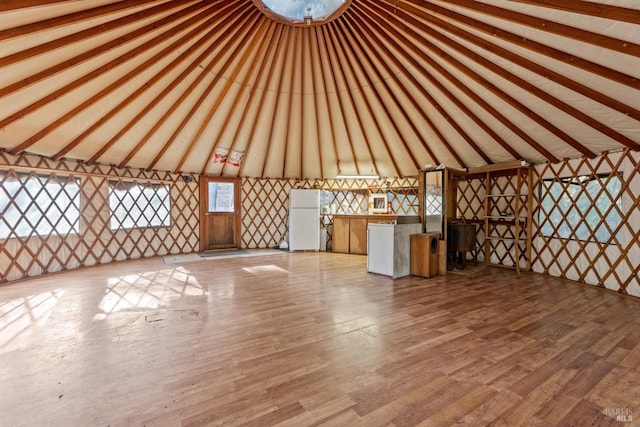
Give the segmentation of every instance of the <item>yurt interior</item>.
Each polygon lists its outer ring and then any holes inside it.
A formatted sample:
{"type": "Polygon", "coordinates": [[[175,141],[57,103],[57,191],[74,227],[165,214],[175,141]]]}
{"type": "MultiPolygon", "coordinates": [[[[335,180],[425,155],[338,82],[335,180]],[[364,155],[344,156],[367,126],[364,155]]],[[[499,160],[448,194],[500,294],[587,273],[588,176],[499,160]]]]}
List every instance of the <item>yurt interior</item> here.
{"type": "Polygon", "coordinates": [[[0,426],[267,426],[636,425],[640,420],[640,1],[632,0],[5,0],[0,1],[0,426]]]}

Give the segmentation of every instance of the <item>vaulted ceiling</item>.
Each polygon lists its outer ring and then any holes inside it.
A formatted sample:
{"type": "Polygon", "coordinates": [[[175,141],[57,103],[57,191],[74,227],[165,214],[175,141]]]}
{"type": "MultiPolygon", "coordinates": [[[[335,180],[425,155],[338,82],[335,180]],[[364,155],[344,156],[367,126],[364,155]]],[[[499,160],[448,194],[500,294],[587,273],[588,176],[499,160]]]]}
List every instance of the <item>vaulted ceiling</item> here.
{"type": "Polygon", "coordinates": [[[640,3],[636,0],[445,0],[351,0],[327,20],[296,24],[275,17],[257,0],[3,0],[0,4],[0,149],[16,154],[27,152],[54,158],[73,158],[95,163],[224,176],[330,178],[338,174],[377,173],[383,176],[410,176],[426,164],[473,167],[521,158],[533,163],[596,155],[604,151],[640,148],[640,3]]]}

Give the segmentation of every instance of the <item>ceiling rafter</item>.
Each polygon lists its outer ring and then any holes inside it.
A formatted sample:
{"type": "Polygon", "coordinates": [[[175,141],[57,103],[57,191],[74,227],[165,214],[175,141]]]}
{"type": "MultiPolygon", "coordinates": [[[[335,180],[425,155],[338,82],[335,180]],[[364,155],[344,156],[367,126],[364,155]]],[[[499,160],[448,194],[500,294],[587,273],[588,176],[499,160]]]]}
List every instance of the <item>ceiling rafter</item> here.
{"type": "MultiPolygon", "coordinates": [[[[457,99],[445,86],[429,75],[429,81],[452,102],[468,117],[504,149],[517,159],[521,159],[524,157],[508,144],[492,129],[475,115],[466,104],[457,99]]],[[[426,88],[422,88],[420,84],[414,76],[410,73],[406,73],[404,76],[411,80],[414,86],[421,88],[421,93],[429,101],[432,106],[458,133],[470,146],[479,148],[471,138],[464,130],[455,118],[451,116],[429,92],[426,88]]],[[[413,55],[410,55],[400,47],[400,45],[392,39],[386,38],[387,42],[393,46],[416,70],[422,70],[421,66],[413,55]]],[[[378,29],[378,39],[380,42],[382,35],[381,26],[377,25],[371,17],[363,13],[362,18],[368,22],[370,27],[378,29]]],[[[481,151],[483,159],[489,164],[491,162],[486,155],[481,151]]],[[[384,49],[391,55],[390,50],[381,43],[379,43],[380,48],[384,49]]],[[[373,30],[363,26],[372,37],[373,30]]],[[[435,164],[441,164],[441,161],[435,159],[435,164]]],[[[420,110],[425,116],[427,111],[420,110]]],[[[426,75],[426,70],[421,73],[426,75]]],[[[430,120],[427,115],[426,120],[430,120]]]]}
{"type": "MultiPolygon", "coordinates": [[[[319,71],[321,86],[319,90],[315,90],[316,95],[323,94],[324,104],[328,113],[329,123],[329,127],[332,137],[331,141],[334,155],[336,160],[339,158],[337,144],[337,139],[333,115],[331,113],[329,96],[327,90],[325,73],[319,71]]],[[[311,67],[313,74],[316,69],[323,70],[322,55],[322,49],[320,45],[321,38],[319,35],[319,30],[314,27],[313,32],[315,43],[312,43],[311,49],[317,54],[311,56],[313,58],[317,58],[318,63],[311,67]]],[[[321,142],[319,130],[321,126],[317,126],[318,132],[318,148],[320,153],[322,153],[321,146],[321,142]]],[[[327,178],[324,173],[323,169],[321,169],[321,178],[327,178]]],[[[315,96],[316,102],[320,103],[320,96],[315,96]]],[[[321,168],[325,167],[321,157],[321,168]]],[[[313,75],[314,86],[317,79],[313,75]]],[[[336,163],[336,171],[338,170],[338,166],[336,163]]]]}
{"type": "MultiPolygon", "coordinates": [[[[269,159],[274,155],[276,149],[270,149],[275,143],[281,141],[274,141],[273,136],[274,130],[277,120],[279,108],[282,108],[283,96],[288,92],[283,89],[287,81],[292,81],[292,76],[286,75],[287,61],[295,62],[296,57],[294,40],[296,29],[289,26],[284,35],[284,39],[282,42],[285,47],[283,52],[283,56],[278,58],[282,62],[280,75],[278,81],[278,86],[274,91],[275,103],[272,109],[272,114],[269,127],[269,131],[266,146],[267,149],[262,164],[260,176],[264,176],[265,170],[267,168],[269,159]]],[[[288,133],[288,126],[284,126],[283,129],[285,141],[288,133]]],[[[282,162],[282,169],[284,172],[284,165],[286,161],[286,150],[282,162]]],[[[283,171],[281,175],[275,177],[284,177],[283,171]]]]}
{"type": "MultiPolygon", "coordinates": [[[[447,0],[447,4],[459,6],[485,14],[517,23],[517,24],[529,27],[596,46],[609,50],[618,52],[636,57],[640,56],[640,45],[629,41],[623,40],[575,27],[502,8],[485,3],[478,2],[474,0],[447,0]]],[[[425,2],[430,2],[430,0],[425,0],[425,2]]]]}
{"type": "MultiPolygon", "coordinates": [[[[240,85],[241,88],[238,94],[234,97],[232,105],[224,120],[221,121],[221,125],[216,138],[212,144],[208,154],[203,163],[200,174],[203,175],[206,173],[207,166],[212,159],[220,141],[237,109],[242,101],[244,88],[250,88],[253,80],[253,72],[257,69],[263,71],[262,67],[266,59],[265,51],[269,46],[269,38],[265,34],[261,41],[260,46],[249,66],[251,71],[247,73],[243,81],[240,85]],[[257,64],[261,64],[259,67],[257,64]]],[[[184,153],[182,160],[174,170],[178,172],[189,154],[190,154],[190,149],[184,153]]],[[[272,32],[276,24],[271,21],[267,33],[272,32]]],[[[228,149],[230,154],[235,147],[236,138],[233,138],[232,146],[228,149]]],[[[228,162],[223,162],[220,176],[222,176],[222,171],[228,162]]],[[[246,58],[241,62],[247,62],[246,58]]],[[[245,103],[245,108],[249,105],[245,103]]],[[[246,116],[243,113],[243,119],[246,116]]],[[[237,126],[236,130],[240,130],[237,126]]]]}
{"type": "MultiPolygon", "coordinates": [[[[232,85],[237,84],[237,77],[246,64],[249,59],[249,55],[253,53],[257,42],[261,39],[266,39],[263,36],[269,24],[267,20],[261,19],[257,25],[259,25],[258,31],[248,40],[251,34],[247,33],[228,60],[229,66],[235,60],[235,56],[240,54],[240,50],[244,49],[238,62],[229,76],[224,76],[225,84],[222,90],[221,95],[217,96],[212,106],[210,107],[206,117],[200,125],[197,131],[191,138],[191,140],[174,170],[181,170],[182,166],[200,138],[208,126],[224,98],[226,98],[232,85]]],[[[214,156],[215,145],[211,145],[210,149],[204,160],[202,168],[204,169],[209,160],[214,156]]],[[[164,152],[160,152],[149,166],[152,168],[164,152]]],[[[227,67],[223,67],[217,72],[221,79],[227,67]]],[[[167,147],[175,141],[169,140],[167,147]]],[[[237,103],[238,94],[233,104],[237,103]]],[[[213,84],[209,87],[213,88],[216,84],[213,84]]]]}
{"type": "MultiPolygon", "coordinates": [[[[157,30],[165,25],[170,25],[191,11],[183,10],[174,14],[140,28],[124,36],[117,38],[62,62],[34,74],[21,81],[8,85],[0,89],[0,98],[38,82],[87,60],[100,55],[109,50],[131,41],[146,34],[157,30]]],[[[66,86],[47,95],[34,102],[27,107],[5,118],[0,121],[0,129],[49,103],[76,88],[111,70],[121,64],[136,56],[137,50],[132,50],[105,65],[98,68],[76,79],[66,86]]],[[[147,41],[144,46],[150,47],[147,41]]]]}
{"type": "MultiPolygon", "coordinates": [[[[215,50],[218,44],[212,43],[196,59],[188,63],[187,67],[160,92],[152,101],[148,103],[111,138],[87,161],[91,164],[97,162],[99,158],[103,155],[118,141],[138,123],[153,109],[158,105],[181,83],[186,79],[191,72],[200,66],[215,50]]],[[[216,13],[220,14],[224,11],[225,18],[217,23],[209,32],[204,41],[209,40],[219,33],[235,19],[239,19],[234,14],[238,6],[232,8],[229,4],[226,9],[222,9],[216,13]]],[[[241,17],[246,15],[249,12],[245,12],[241,17]]],[[[184,55],[185,60],[189,55],[184,55]]],[[[201,73],[202,79],[205,74],[201,73]]],[[[214,65],[209,64],[210,67],[214,65]]]]}
{"type": "MultiPolygon", "coordinates": [[[[375,91],[370,80],[368,83],[358,87],[356,90],[361,94],[362,100],[367,111],[368,117],[372,117],[376,133],[385,148],[393,167],[392,172],[399,175],[400,171],[396,158],[392,154],[386,141],[380,125],[373,112],[370,102],[365,92],[365,87],[370,87],[372,91],[375,91]]],[[[354,78],[357,74],[356,69],[346,48],[347,43],[344,43],[339,34],[334,20],[332,24],[328,25],[330,36],[333,42],[333,45],[340,48],[344,55],[346,64],[340,61],[339,65],[342,70],[343,75],[345,75],[343,65],[347,67],[354,78]]],[[[347,90],[353,111],[354,111],[367,142],[367,147],[372,164],[376,164],[375,158],[371,146],[371,141],[368,136],[359,114],[357,112],[358,110],[350,90],[347,90]]],[[[368,78],[367,71],[360,69],[361,73],[368,78]]],[[[377,174],[381,174],[376,165],[373,170],[377,174]]],[[[354,55],[352,51],[350,55],[354,55]]]]}
{"type": "MultiPolygon", "coordinates": [[[[416,55],[420,57],[443,77],[448,80],[459,90],[507,128],[546,158],[553,162],[560,161],[555,156],[485,100],[479,96],[466,85],[447,71],[444,67],[427,55],[415,44],[408,41],[407,34],[417,41],[421,37],[414,31],[409,28],[393,14],[393,7],[383,3],[383,7],[390,7],[390,11],[385,9],[382,13],[386,14],[387,20],[372,16],[378,24],[394,35],[398,40],[402,40],[405,46],[416,55]],[[400,26],[405,34],[397,30],[395,26],[400,26]]],[[[444,94],[459,107],[469,112],[469,117],[476,117],[475,123],[485,123],[478,117],[460,100],[426,70],[410,55],[405,53],[407,59],[444,94]]],[[[494,141],[503,141],[503,148],[508,149],[509,145],[500,138],[494,141]]],[[[483,129],[490,129],[489,125],[483,124],[483,129]]]]}
{"type": "MultiPolygon", "coordinates": [[[[197,34],[205,30],[210,23],[212,23],[213,18],[210,19],[182,37],[121,77],[72,109],[14,148],[18,152],[22,151],[39,141],[54,130],[89,107],[124,85],[182,45],[193,39],[197,34]]],[[[170,38],[175,34],[185,30],[200,21],[206,19],[209,14],[209,8],[180,23],[170,31],[163,32],[153,39],[133,50],[134,54],[143,53],[153,46],[159,45],[170,38]]],[[[156,81],[163,77],[170,68],[169,67],[156,75],[134,94],[126,99],[123,103],[119,104],[119,109],[113,109],[111,113],[99,120],[86,131],[81,134],[83,136],[87,131],[91,132],[127,105],[134,101],[138,95],[142,93],[146,87],[150,86],[156,81]]],[[[77,88],[75,80],[57,91],[61,96],[77,88]]],[[[53,156],[57,160],[76,145],[69,144],[53,156]]],[[[182,60],[172,62],[173,67],[177,66],[182,60]]],[[[113,61],[121,61],[125,57],[121,57],[113,61]]],[[[77,144],[81,141],[76,137],[77,144]]],[[[107,69],[112,69],[107,64],[107,69]]]]}
{"type": "MultiPolygon", "coordinates": [[[[400,70],[404,67],[381,42],[379,38],[373,35],[372,30],[364,24],[363,17],[357,15],[359,25],[357,27],[359,31],[366,33],[370,40],[377,40],[377,48],[371,49],[371,53],[375,56],[398,86],[402,91],[405,97],[414,107],[422,119],[435,134],[445,147],[456,160],[460,166],[465,167],[464,163],[451,144],[425,111],[418,103],[416,99],[406,86],[401,83],[399,76],[392,72],[391,68],[379,52],[383,51],[387,56],[400,70]]],[[[463,139],[473,148],[480,157],[488,163],[492,163],[489,157],[483,153],[471,138],[454,122],[449,122],[463,139]]],[[[420,94],[425,94],[432,106],[437,103],[409,72],[403,75],[410,81],[420,94]]],[[[420,138],[421,145],[427,150],[430,157],[435,164],[442,163],[434,153],[424,139],[420,138]]],[[[412,119],[405,114],[405,118],[417,135],[420,134],[412,119]]],[[[393,94],[393,93],[387,85],[387,89],[393,94]]],[[[360,40],[357,41],[362,44],[360,40]]]]}
{"type": "Polygon", "coordinates": [[[147,3],[155,2],[158,0],[126,0],[108,4],[89,9],[85,9],[80,11],[40,21],[2,30],[0,30],[0,41],[18,37],[59,27],[89,20],[123,11],[132,8],[139,7],[147,3]]]}
{"type": "MultiPolygon", "coordinates": [[[[171,71],[181,64],[207,42],[211,40],[215,33],[214,29],[210,31],[194,43],[161,71],[157,73],[129,96],[101,117],[77,136],[54,155],[52,159],[57,160],[79,145],[82,141],[136,100],[157,82],[167,75],[171,71]]],[[[205,29],[211,27],[215,20],[215,16],[210,18],[191,32],[172,44],[169,50],[175,47],[182,45],[184,41],[190,40],[194,36],[201,33],[205,29]]],[[[197,60],[187,67],[191,70],[197,66],[197,60]]],[[[149,66],[154,61],[147,61],[149,66]]],[[[221,8],[216,13],[221,13],[221,8]]]]}
{"type": "MultiPolygon", "coordinates": [[[[355,40],[361,52],[366,52],[365,58],[369,58],[369,55],[374,55],[381,65],[386,71],[389,76],[402,91],[406,98],[417,110],[423,119],[434,132],[441,142],[447,149],[460,166],[464,166],[464,162],[460,157],[457,152],[453,149],[439,129],[433,125],[427,114],[420,107],[417,102],[400,80],[397,74],[393,72],[387,61],[382,56],[379,50],[375,49],[367,50],[363,44],[360,37],[355,34],[353,28],[357,27],[361,35],[363,30],[359,25],[350,26],[344,26],[350,32],[352,40],[355,40]]],[[[423,148],[425,148],[433,161],[439,163],[435,155],[431,150],[414,122],[404,109],[400,101],[386,79],[369,59],[369,63],[375,71],[378,80],[384,87],[387,93],[393,100],[398,110],[402,115],[423,148]]],[[[371,87],[377,95],[377,99],[385,108],[388,118],[392,123],[407,153],[412,160],[416,169],[420,169],[420,165],[401,132],[396,122],[386,107],[386,106],[370,78],[371,87]]],[[[392,55],[387,58],[402,70],[402,66],[392,55]]],[[[353,13],[345,17],[346,20],[353,20],[353,13]]]]}
{"type": "MultiPolygon", "coordinates": [[[[284,147],[283,149],[282,170],[280,177],[286,177],[286,169],[288,162],[288,150],[291,128],[293,121],[290,117],[294,115],[294,110],[292,107],[294,96],[294,89],[293,85],[295,81],[295,74],[297,69],[298,53],[298,38],[300,31],[296,29],[290,33],[292,47],[291,50],[293,55],[292,60],[291,75],[290,75],[286,110],[289,114],[290,120],[287,121],[287,125],[283,127],[285,134],[283,140],[284,147]]],[[[304,143],[301,140],[300,143],[304,143]]]]}
{"type": "MultiPolygon", "coordinates": [[[[166,141],[146,169],[151,170],[160,158],[173,143],[188,123],[195,115],[219,81],[224,78],[224,74],[233,61],[235,56],[243,48],[243,43],[247,41],[251,35],[249,31],[246,31],[240,42],[236,44],[236,47],[233,52],[216,72],[205,90],[204,90],[169,138],[166,141]]],[[[252,13],[250,19],[252,21],[247,28],[252,30],[255,29],[260,18],[259,14],[252,13]]],[[[167,113],[172,114],[177,108],[193,91],[187,90],[183,93],[187,96],[181,98],[167,113]]],[[[133,149],[127,156],[130,160],[148,140],[144,140],[133,149]]],[[[226,45],[230,47],[233,42],[230,42],[226,45]]],[[[224,53],[225,49],[221,49],[221,54],[224,53]]]]}
{"type": "MultiPolygon", "coordinates": [[[[353,32],[348,30],[349,26],[345,25],[340,33],[343,39],[349,42],[345,44],[351,52],[351,56],[365,77],[365,84],[361,91],[366,98],[365,86],[370,88],[371,92],[375,98],[374,102],[377,102],[381,106],[387,119],[392,125],[394,132],[404,148],[405,152],[411,160],[416,170],[421,167],[414,154],[408,145],[402,133],[381,94],[382,88],[378,88],[373,78],[366,72],[365,61],[369,64],[379,83],[383,86],[387,93],[393,101],[399,112],[402,114],[417,138],[421,141],[422,145],[427,145],[420,133],[414,125],[412,121],[408,118],[397,98],[389,86],[387,80],[383,77],[378,68],[373,65],[366,51],[355,37],[353,32]],[[355,49],[355,43],[360,48],[360,52],[366,53],[360,56],[355,49]]],[[[388,140],[384,136],[381,129],[382,140],[386,148],[389,155],[392,155],[388,140]]],[[[368,98],[367,102],[372,113],[372,103],[368,98]]],[[[460,158],[454,155],[459,162],[463,164],[460,158]]],[[[339,19],[348,20],[347,16],[339,19]]],[[[379,120],[375,120],[376,124],[379,120]]]]}
{"type": "MultiPolygon", "coordinates": [[[[411,103],[430,129],[434,132],[441,142],[456,160],[461,167],[464,163],[457,153],[452,148],[444,136],[434,124],[409,91],[396,74],[382,57],[377,49],[371,49],[369,53],[376,57],[379,63],[383,66],[390,77],[402,91],[407,100],[411,103]]],[[[441,162],[424,139],[413,121],[404,110],[400,102],[384,77],[377,71],[378,80],[384,85],[387,92],[393,99],[398,109],[403,115],[406,121],[417,138],[432,160],[437,164],[441,162]]],[[[399,135],[407,152],[411,151],[402,135],[387,110],[388,115],[399,135]]],[[[364,52],[365,50],[360,39],[354,35],[351,27],[348,27],[352,33],[352,37],[358,44],[360,50],[364,52]]],[[[398,68],[402,69],[402,65],[392,55],[387,56],[398,68]]],[[[416,87],[420,87],[415,79],[409,79],[416,87]]],[[[366,28],[362,28],[358,25],[358,31],[370,31],[366,28]]],[[[414,163],[418,162],[412,155],[414,163]]],[[[362,21],[357,21],[360,25],[362,21]]],[[[347,17],[346,19],[355,19],[347,17]]],[[[385,53],[390,54],[386,50],[385,53]]],[[[418,170],[421,167],[417,166],[418,170]]],[[[383,49],[383,47],[377,46],[383,49]]]]}
{"type": "MultiPolygon", "coordinates": [[[[279,33],[275,40],[279,40],[279,37],[282,31],[282,26],[272,25],[270,29],[263,39],[263,44],[261,47],[261,52],[255,59],[252,64],[252,71],[248,73],[242,86],[249,89],[248,99],[245,102],[239,123],[245,122],[254,98],[259,91],[257,87],[262,79],[264,72],[269,69],[266,65],[270,59],[273,66],[273,50],[279,44],[273,42],[275,32],[279,33]],[[252,78],[252,74],[257,69],[257,75],[252,78]],[[262,50],[266,48],[266,53],[262,50]]],[[[231,110],[223,124],[212,146],[212,153],[215,152],[227,127],[231,122],[231,117],[243,96],[239,95],[233,105],[231,110]]],[[[231,145],[228,152],[234,151],[238,141],[238,137],[241,127],[237,126],[234,131],[234,135],[231,139],[231,145]]],[[[213,159],[211,153],[208,159],[201,171],[201,175],[205,174],[208,163],[213,159]]],[[[223,176],[228,163],[224,162],[222,165],[219,176],[223,176]]]]}
{"type": "MultiPolygon", "coordinates": [[[[45,53],[49,53],[57,49],[86,40],[113,30],[148,19],[156,15],[168,12],[171,10],[182,7],[182,3],[168,2],[120,18],[71,34],[16,52],[0,58],[0,67],[5,67],[18,62],[26,60],[45,53]]],[[[203,7],[201,4],[195,4],[190,7],[182,10],[189,13],[203,7]]],[[[163,21],[166,22],[166,16],[163,21]]]]}
{"type": "MultiPolygon", "coordinates": [[[[311,64],[309,72],[313,86],[315,114],[317,118],[321,109],[321,102],[323,97],[319,95],[324,92],[321,90],[316,90],[316,71],[315,54],[318,53],[314,47],[312,36],[315,36],[315,30],[310,30],[305,32],[305,41],[310,57],[311,64]]],[[[319,178],[321,179],[325,178],[323,153],[322,148],[322,139],[320,129],[321,128],[319,120],[316,120],[315,130],[317,150],[318,150],[320,175],[319,178]]],[[[313,116],[308,119],[313,121],[313,116]]],[[[303,116],[303,124],[306,123],[303,116]]],[[[300,176],[306,176],[303,172],[300,176]]],[[[330,132],[334,132],[332,128],[330,132]]],[[[301,156],[302,160],[305,156],[301,156]]],[[[332,126],[330,122],[329,126],[332,126]]]]}
{"type": "MultiPolygon", "coordinates": [[[[304,85],[305,79],[304,77],[310,74],[313,77],[311,70],[307,71],[307,67],[308,67],[306,59],[310,51],[308,44],[308,40],[310,31],[305,29],[302,33],[301,49],[302,47],[301,67],[300,90],[301,105],[300,112],[301,119],[300,134],[300,164],[299,168],[300,172],[298,176],[307,176],[304,169],[305,139],[304,131],[306,123],[305,118],[305,113],[307,109],[305,107],[305,98],[304,85]]],[[[318,125],[316,125],[315,127],[317,132],[318,125]]],[[[307,114],[311,117],[313,114],[307,114]]],[[[314,114],[318,114],[314,110],[314,114]]]]}
{"type": "MultiPolygon", "coordinates": [[[[281,99],[282,90],[281,89],[286,79],[285,71],[288,55],[291,53],[292,49],[285,47],[282,59],[283,64],[282,65],[281,73],[278,80],[278,87],[274,90],[275,104],[272,111],[272,115],[269,121],[268,132],[266,140],[267,149],[264,157],[260,171],[259,176],[264,176],[264,172],[271,154],[276,150],[268,150],[269,146],[273,143],[272,138],[275,120],[281,99]]],[[[283,35],[282,45],[290,48],[291,40],[291,33],[295,30],[288,25],[283,35]]],[[[255,120],[259,120],[258,116],[255,120]]]]}
{"type": "Polygon", "coordinates": [[[621,148],[640,150],[640,134],[634,132],[640,122],[640,74],[634,65],[640,55],[640,42],[634,35],[640,21],[640,10],[628,0],[568,0],[560,3],[549,0],[367,0],[347,1],[330,21],[294,26],[272,19],[260,10],[258,0],[111,0],[15,1],[0,1],[0,147],[0,152],[31,153],[60,162],[66,155],[85,163],[106,162],[114,167],[163,168],[174,172],[299,179],[329,178],[337,172],[362,174],[374,171],[383,176],[405,175],[427,163],[470,168],[519,158],[534,163],[591,155],[621,148]],[[245,155],[240,165],[211,162],[220,148],[245,155]]]}
{"type": "MultiPolygon", "coordinates": [[[[326,26],[321,26],[316,30],[318,35],[317,39],[320,46],[321,44],[325,53],[324,57],[329,63],[324,65],[323,70],[330,70],[330,72],[325,72],[325,83],[327,78],[330,79],[331,87],[336,95],[338,105],[340,112],[339,116],[347,134],[347,141],[355,169],[355,174],[361,174],[353,142],[354,140],[349,126],[347,120],[344,103],[344,98],[340,96],[340,92],[338,89],[338,82],[336,78],[335,65],[337,62],[337,55],[335,50],[329,48],[329,36],[326,30],[326,26]]],[[[339,174],[341,173],[340,158],[336,144],[336,168],[339,174]]],[[[348,92],[348,84],[343,74],[339,74],[348,92]]],[[[363,134],[361,121],[357,120],[358,126],[363,134]]],[[[375,160],[373,160],[374,167],[375,169],[375,160]]],[[[350,105],[353,106],[352,100],[350,105]]],[[[327,97],[328,99],[328,90],[327,97]]]]}
{"type": "Polygon", "coordinates": [[[293,145],[292,150],[299,147],[300,154],[297,169],[299,171],[297,176],[304,176],[304,161],[305,145],[307,142],[304,137],[305,121],[305,101],[304,84],[306,77],[309,73],[306,69],[307,65],[306,61],[307,55],[306,35],[310,32],[306,29],[299,32],[298,35],[300,39],[299,43],[300,53],[300,63],[298,85],[299,83],[297,90],[299,94],[300,100],[299,116],[300,120],[300,126],[298,138],[299,143],[293,145]]]}
{"type": "MultiPolygon", "coordinates": [[[[410,1],[414,4],[446,17],[450,20],[462,23],[469,27],[494,37],[500,38],[514,45],[572,66],[632,88],[640,88],[640,80],[634,77],[561,51],[494,27],[445,8],[430,3],[410,1]]],[[[521,56],[517,55],[486,40],[485,42],[505,55],[508,53],[509,57],[517,56],[521,58],[523,66],[528,67],[533,65],[537,69],[541,70],[540,74],[598,101],[625,114],[631,113],[634,109],[613,98],[602,95],[593,89],[561,74],[553,71],[521,56]]],[[[420,15],[427,20],[427,15],[420,15]]],[[[440,21],[447,22],[442,19],[440,21]]]]}
{"type": "Polygon", "coordinates": [[[526,4],[542,7],[549,8],[580,14],[594,16],[600,18],[636,24],[640,24],[640,10],[605,4],[598,4],[587,1],[579,0],[562,0],[561,2],[556,0],[510,0],[514,2],[526,4]]]}
{"type": "MultiPolygon", "coordinates": [[[[270,80],[276,77],[276,72],[277,60],[285,44],[282,40],[286,37],[285,33],[289,31],[289,27],[281,25],[277,27],[277,34],[273,35],[270,40],[270,46],[275,46],[275,53],[270,48],[269,53],[271,61],[268,72],[266,75],[267,79],[258,102],[257,112],[251,125],[249,135],[255,135],[261,115],[261,111],[264,111],[264,106],[267,99],[269,84],[270,80]]],[[[249,155],[250,151],[253,146],[254,138],[249,138],[245,152],[245,156],[249,155]]],[[[241,175],[244,169],[246,163],[242,163],[237,174],[241,175]]],[[[250,101],[254,95],[257,95],[257,90],[254,86],[250,96],[250,101]]],[[[249,101],[243,113],[248,115],[248,110],[250,106],[249,101]]],[[[234,142],[238,135],[239,128],[234,137],[234,142]]],[[[256,80],[256,85],[259,84],[260,80],[256,80]]]]}
{"type": "MultiPolygon", "coordinates": [[[[614,130],[591,117],[569,104],[546,92],[515,74],[499,66],[485,56],[471,50],[441,33],[433,30],[430,34],[434,37],[496,74],[524,89],[551,105],[567,113],[591,127],[613,139],[623,145],[636,150],[640,149],[640,144],[614,130]]],[[[535,72],[533,65],[526,63],[524,59],[508,51],[474,36],[443,21],[426,14],[426,18],[431,22],[440,27],[470,41],[478,46],[515,63],[523,67],[535,72]]],[[[548,73],[540,74],[545,77],[548,73]]],[[[419,15],[419,10],[414,12],[419,15]]]]}
{"type": "MultiPolygon", "coordinates": [[[[596,156],[593,152],[562,130],[531,109],[520,102],[503,90],[499,88],[487,79],[481,76],[450,54],[433,43],[423,38],[420,41],[424,47],[450,64],[480,85],[491,92],[504,102],[510,105],[524,115],[572,147],[586,157],[592,158],[596,156]]],[[[429,26],[402,11],[397,11],[398,15],[402,15],[405,21],[409,22],[417,28],[435,38],[444,41],[444,37],[429,26]]]]}
{"type": "MultiPolygon", "coordinates": [[[[360,164],[354,141],[354,135],[349,123],[354,123],[357,127],[358,133],[362,138],[366,145],[368,158],[371,162],[372,168],[375,173],[379,173],[377,163],[372,151],[368,136],[361,118],[351,89],[349,86],[349,80],[343,63],[340,57],[340,52],[346,59],[346,52],[336,43],[332,25],[338,25],[336,22],[331,24],[322,26],[324,43],[327,48],[331,53],[329,56],[334,77],[336,84],[335,89],[341,108],[341,115],[346,130],[349,137],[349,141],[353,162],[353,166],[357,175],[361,175],[360,164]],[[343,92],[339,90],[340,83],[345,88],[343,92]],[[356,120],[348,120],[352,118],[356,120]],[[336,76],[340,78],[335,79],[336,76]]],[[[338,174],[346,173],[341,169],[345,162],[344,158],[336,160],[338,167],[338,174]]]]}
{"type": "Polygon", "coordinates": [[[47,6],[58,3],[64,3],[70,0],[4,0],[0,2],[0,12],[3,12],[15,10],[32,7],[43,6],[47,6]]]}

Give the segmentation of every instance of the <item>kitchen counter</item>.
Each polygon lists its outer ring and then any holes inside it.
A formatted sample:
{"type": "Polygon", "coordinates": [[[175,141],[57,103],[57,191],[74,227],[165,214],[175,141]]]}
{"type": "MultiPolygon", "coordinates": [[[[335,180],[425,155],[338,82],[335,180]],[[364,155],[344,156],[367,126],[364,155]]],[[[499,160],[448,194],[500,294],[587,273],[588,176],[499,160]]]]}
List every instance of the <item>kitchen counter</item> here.
{"type": "Polygon", "coordinates": [[[388,222],[397,221],[398,224],[415,223],[420,223],[420,219],[419,216],[413,215],[404,215],[382,214],[334,214],[332,218],[345,218],[349,219],[353,218],[362,219],[366,219],[371,222],[388,222]]]}
{"type": "Polygon", "coordinates": [[[337,252],[355,254],[367,254],[367,228],[369,223],[391,223],[395,221],[398,224],[420,224],[419,217],[414,215],[360,214],[335,214],[333,217],[333,232],[332,236],[333,244],[333,252],[337,252]]]}

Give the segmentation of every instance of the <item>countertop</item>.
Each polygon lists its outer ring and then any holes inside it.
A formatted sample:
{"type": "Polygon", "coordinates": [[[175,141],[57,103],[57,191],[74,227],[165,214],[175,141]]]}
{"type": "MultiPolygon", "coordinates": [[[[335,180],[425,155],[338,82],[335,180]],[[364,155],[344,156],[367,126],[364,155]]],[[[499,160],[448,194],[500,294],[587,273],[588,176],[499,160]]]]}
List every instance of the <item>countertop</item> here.
{"type": "Polygon", "coordinates": [[[399,223],[420,223],[420,218],[416,215],[405,215],[383,214],[333,214],[333,217],[355,218],[374,219],[382,221],[396,221],[399,223]]]}

